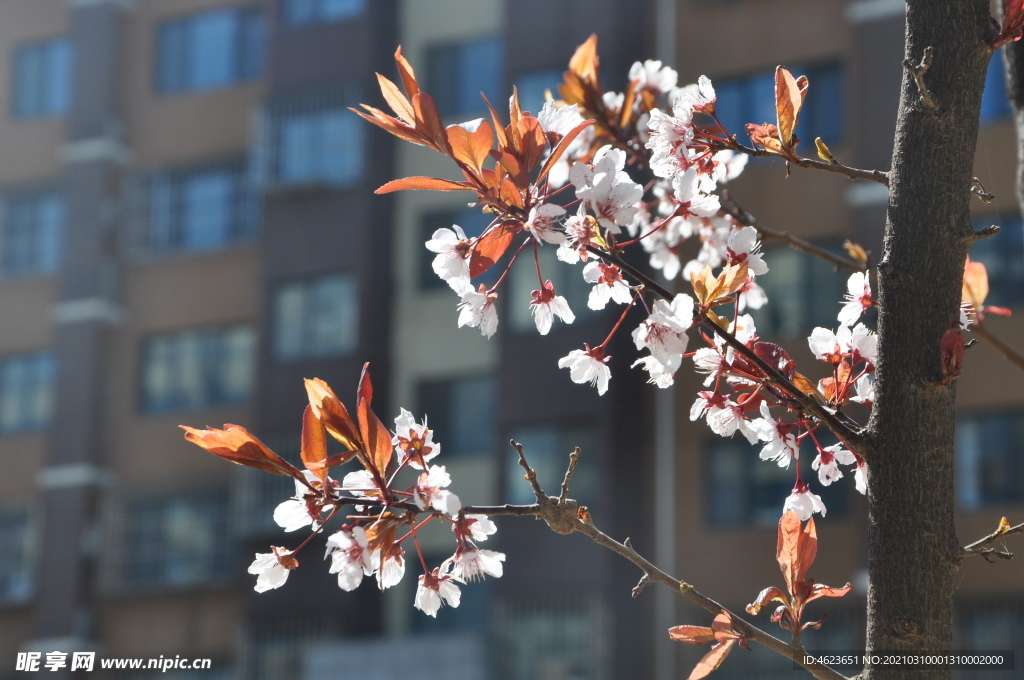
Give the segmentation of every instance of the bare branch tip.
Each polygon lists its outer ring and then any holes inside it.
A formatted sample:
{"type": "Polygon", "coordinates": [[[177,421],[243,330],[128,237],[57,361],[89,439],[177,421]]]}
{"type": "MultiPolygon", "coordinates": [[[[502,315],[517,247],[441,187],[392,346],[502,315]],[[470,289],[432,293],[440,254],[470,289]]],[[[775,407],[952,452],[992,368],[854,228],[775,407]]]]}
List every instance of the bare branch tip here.
{"type": "Polygon", "coordinates": [[[995,236],[1001,232],[1001,226],[993,224],[975,231],[973,233],[973,239],[976,241],[991,238],[995,236]]]}

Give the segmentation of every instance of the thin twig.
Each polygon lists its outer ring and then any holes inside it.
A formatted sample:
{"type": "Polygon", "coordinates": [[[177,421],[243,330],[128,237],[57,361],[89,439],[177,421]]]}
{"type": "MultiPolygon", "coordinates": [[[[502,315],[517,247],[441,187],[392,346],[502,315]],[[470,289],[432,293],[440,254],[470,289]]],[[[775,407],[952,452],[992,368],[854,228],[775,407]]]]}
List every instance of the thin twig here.
{"type": "Polygon", "coordinates": [[[792,165],[807,169],[815,169],[842,175],[852,180],[860,180],[876,182],[885,186],[889,186],[889,177],[887,172],[878,170],[867,170],[850,167],[838,162],[831,162],[804,157],[791,158],[780,154],[745,146],[734,137],[728,142],[713,142],[711,146],[715,150],[732,150],[753,157],[762,158],[773,157],[781,159],[792,165]]]}
{"type": "Polygon", "coordinates": [[[975,555],[983,557],[987,561],[991,561],[990,557],[996,557],[1007,560],[1012,559],[1013,554],[1008,551],[1000,551],[991,549],[986,547],[1006,536],[1020,533],[1024,533],[1024,523],[1019,524],[1014,526],[1010,526],[1004,517],[997,528],[990,534],[968,545],[963,548],[964,552],[970,555],[975,555]]]}
{"type": "Polygon", "coordinates": [[[940,109],[940,105],[937,99],[930,93],[924,80],[924,76],[931,65],[934,50],[932,46],[928,46],[924,50],[921,62],[915,65],[910,59],[905,59],[903,63],[904,68],[913,76],[919,92],[919,98],[918,105],[925,110],[929,112],[936,112],[940,109]]]}
{"type": "Polygon", "coordinates": [[[581,451],[580,447],[577,446],[574,451],[570,454],[569,461],[561,487],[561,492],[559,498],[559,505],[565,505],[574,469],[576,467],[581,451]]]}
{"type": "Polygon", "coordinates": [[[992,334],[986,327],[981,324],[976,322],[967,329],[986,342],[999,352],[1003,357],[1017,368],[1024,371],[1024,355],[1008,345],[992,334]]]}
{"type": "MultiPolygon", "coordinates": [[[[708,329],[721,338],[747,361],[755,366],[760,372],[780,389],[793,401],[806,411],[820,420],[850,448],[866,458],[867,439],[862,433],[859,425],[840,412],[833,412],[826,408],[813,398],[802,391],[788,379],[725,329],[704,317],[702,321],[708,329]]],[[[615,264],[642,283],[648,288],[667,301],[671,301],[674,297],[669,291],[639,270],[621,259],[594,246],[588,246],[589,251],[615,264]]]]}
{"type": "Polygon", "coordinates": [[[838,268],[862,272],[867,270],[866,265],[849,258],[838,255],[801,238],[784,231],[778,231],[762,226],[755,217],[744,209],[727,193],[723,192],[723,202],[720,209],[741,224],[755,228],[765,238],[778,241],[786,244],[795,249],[809,254],[831,263],[838,268]]]}

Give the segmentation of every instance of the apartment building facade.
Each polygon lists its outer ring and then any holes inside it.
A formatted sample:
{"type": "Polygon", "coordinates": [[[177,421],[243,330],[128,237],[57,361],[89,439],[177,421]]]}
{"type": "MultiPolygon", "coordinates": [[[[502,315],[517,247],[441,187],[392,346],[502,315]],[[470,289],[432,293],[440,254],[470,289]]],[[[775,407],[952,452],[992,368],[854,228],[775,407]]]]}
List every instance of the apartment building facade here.
{"type": "MultiPolygon", "coordinates": [[[[734,607],[777,580],[773,526],[791,480],[751,461],[757,449],[711,436],[687,418],[699,381],[681,377],[679,390],[655,395],[630,365],[635,350],[625,334],[612,347],[614,380],[605,398],[571,381],[555,365],[569,350],[602,341],[615,319],[586,309],[584,283],[565,268],[544,265],[577,313],[577,321],[538,338],[527,305],[536,281],[523,266],[510,273],[497,337],[457,328],[456,296],[434,276],[423,243],[436,228],[459,224],[472,234],[487,223],[460,195],[413,192],[382,198],[371,191],[393,177],[451,173],[426,150],[393,141],[346,110],[359,102],[381,104],[373,72],[394,76],[391,54],[399,42],[449,124],[483,116],[480,91],[501,111],[513,83],[530,111],[556,86],[575,45],[598,32],[605,87],[621,88],[632,60],[659,57],[677,65],[682,83],[710,75],[727,125],[773,118],[765,77],[780,62],[812,80],[802,138],[823,137],[837,157],[859,167],[888,167],[902,57],[902,2],[779,0],[754,23],[751,0],[629,3],[607,0],[1,0],[0,17],[0,319],[0,529],[0,678],[12,673],[17,651],[94,650],[107,657],[208,657],[216,678],[319,677],[337,667],[370,678],[364,659],[378,655],[445,677],[563,678],[676,677],[694,660],[662,630],[705,615],[652,589],[633,600],[634,568],[580,537],[557,537],[541,524],[512,518],[500,522],[496,548],[508,554],[504,578],[466,587],[462,605],[429,620],[412,609],[414,578],[382,594],[370,586],[342,594],[326,571],[309,558],[284,589],[256,595],[244,570],[254,553],[290,539],[271,520],[272,507],[292,493],[290,482],[228,466],[182,441],[176,425],[244,424],[285,457],[296,457],[305,376],[323,377],[347,400],[365,360],[370,362],[384,422],[402,406],[431,419],[459,495],[467,504],[531,501],[507,440],[521,441],[548,488],[557,484],[571,448],[584,449],[573,490],[603,528],[734,607]]],[[[1024,389],[988,347],[972,348],[961,384],[961,536],[979,536],[1021,508],[1024,389]]],[[[849,237],[878,253],[885,195],[834,177],[753,163],[731,192],[764,223],[836,248],[849,237]]],[[[977,246],[993,278],[993,303],[1022,307],[1024,258],[1013,192],[1013,128],[992,72],[976,172],[998,200],[978,207],[978,220],[1003,222],[1005,242],[977,246]]],[[[825,265],[777,248],[763,283],[778,305],[758,318],[759,329],[781,340],[808,367],[804,338],[813,325],[832,325],[844,282],[825,265]]],[[[992,639],[1021,640],[1020,565],[975,565],[965,571],[960,629],[964,649],[992,639]]],[[[864,507],[852,488],[838,485],[821,528],[820,581],[863,585],[864,507]]],[[[833,610],[818,644],[857,649],[863,587],[833,610]]],[[[744,677],[784,672],[738,654],[719,672],[744,677]]],[[[440,534],[423,536],[427,555],[442,558],[451,544],[440,534]]],[[[997,326],[1007,340],[1024,336],[1016,316],[997,326]]]]}

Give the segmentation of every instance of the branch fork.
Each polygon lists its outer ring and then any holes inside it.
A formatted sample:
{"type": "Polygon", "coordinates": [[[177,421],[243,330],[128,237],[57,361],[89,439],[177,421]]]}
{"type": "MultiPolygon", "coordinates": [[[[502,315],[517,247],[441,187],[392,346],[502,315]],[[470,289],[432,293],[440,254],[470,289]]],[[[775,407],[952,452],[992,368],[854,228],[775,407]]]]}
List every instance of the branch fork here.
{"type": "Polygon", "coordinates": [[[906,70],[913,76],[919,92],[919,98],[916,104],[918,108],[930,113],[937,113],[940,109],[940,105],[937,99],[930,92],[925,82],[924,77],[932,64],[933,55],[934,51],[932,46],[928,46],[924,50],[921,61],[915,65],[910,58],[904,60],[903,65],[906,70]]]}

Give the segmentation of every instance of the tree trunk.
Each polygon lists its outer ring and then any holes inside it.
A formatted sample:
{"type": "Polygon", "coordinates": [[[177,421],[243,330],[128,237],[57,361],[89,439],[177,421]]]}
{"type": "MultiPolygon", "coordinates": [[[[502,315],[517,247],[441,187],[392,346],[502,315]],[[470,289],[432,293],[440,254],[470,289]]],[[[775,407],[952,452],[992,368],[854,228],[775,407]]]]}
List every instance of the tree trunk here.
{"type": "Polygon", "coordinates": [[[1006,71],[1007,94],[1013,110],[1018,142],[1017,202],[1024,213],[1024,41],[1017,41],[1006,46],[1003,50],[1003,58],[1006,71]]]}
{"type": "MultiPolygon", "coordinates": [[[[962,556],[954,525],[954,450],[955,382],[943,386],[941,339],[958,319],[963,267],[972,236],[969,209],[972,168],[986,67],[991,54],[988,0],[908,0],[905,56],[914,66],[920,63],[928,46],[934,49],[932,64],[922,79],[936,106],[932,108],[908,70],[904,74],[893,157],[883,255],[878,267],[879,315],[879,358],[875,404],[869,425],[869,573],[867,651],[871,654],[951,650],[954,581],[962,556]]],[[[920,671],[898,666],[868,665],[863,678],[949,678],[950,671],[920,671]]]]}

